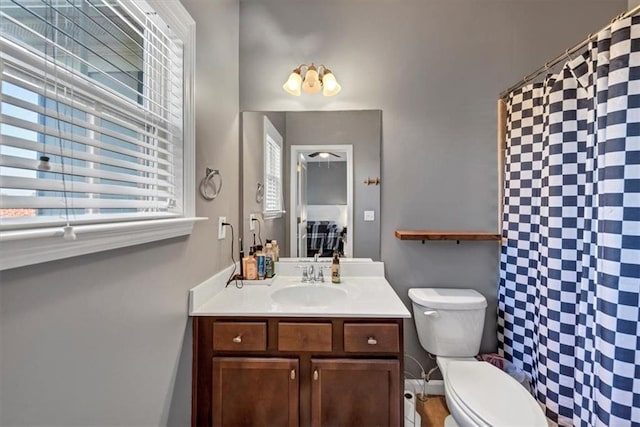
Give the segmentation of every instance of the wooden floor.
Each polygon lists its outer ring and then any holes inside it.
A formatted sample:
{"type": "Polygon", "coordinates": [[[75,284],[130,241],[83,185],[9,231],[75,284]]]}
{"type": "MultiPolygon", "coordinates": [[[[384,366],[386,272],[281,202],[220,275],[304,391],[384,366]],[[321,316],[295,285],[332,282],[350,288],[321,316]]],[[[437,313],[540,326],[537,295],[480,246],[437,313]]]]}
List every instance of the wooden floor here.
{"type": "Polygon", "coordinates": [[[426,399],[422,398],[422,395],[418,394],[416,401],[416,408],[421,417],[421,427],[443,427],[445,418],[450,414],[447,408],[444,396],[438,395],[431,396],[427,395],[426,399]]]}

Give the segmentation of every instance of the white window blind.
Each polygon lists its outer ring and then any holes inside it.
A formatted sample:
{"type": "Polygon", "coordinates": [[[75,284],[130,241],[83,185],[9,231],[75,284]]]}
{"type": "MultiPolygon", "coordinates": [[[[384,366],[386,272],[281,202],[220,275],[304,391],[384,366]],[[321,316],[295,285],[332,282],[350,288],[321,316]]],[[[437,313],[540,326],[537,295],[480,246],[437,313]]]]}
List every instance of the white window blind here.
{"type": "Polygon", "coordinates": [[[161,19],[144,2],[124,0],[0,0],[0,66],[1,80],[0,103],[0,223],[1,229],[21,229],[65,223],[98,223],[184,216],[183,163],[183,91],[183,43],[161,19]],[[38,166],[41,156],[49,157],[50,171],[38,166]]]}
{"type": "Polygon", "coordinates": [[[264,121],[264,188],[263,211],[265,218],[272,217],[270,218],[281,216],[283,210],[282,197],[282,138],[270,121],[265,116],[264,121]]]}

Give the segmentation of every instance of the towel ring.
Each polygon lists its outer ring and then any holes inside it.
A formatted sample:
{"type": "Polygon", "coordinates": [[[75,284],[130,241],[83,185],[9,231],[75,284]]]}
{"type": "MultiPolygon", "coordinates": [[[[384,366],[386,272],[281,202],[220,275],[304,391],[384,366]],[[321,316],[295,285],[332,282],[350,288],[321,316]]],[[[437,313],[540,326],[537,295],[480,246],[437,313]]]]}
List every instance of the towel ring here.
{"type": "Polygon", "coordinates": [[[204,199],[210,201],[215,199],[219,194],[222,188],[222,178],[219,171],[206,167],[206,175],[200,182],[199,189],[200,193],[204,199]],[[214,181],[215,176],[219,177],[219,182],[217,186],[214,181]],[[213,190],[213,194],[210,194],[207,190],[210,186],[213,190]]]}
{"type": "Polygon", "coordinates": [[[257,184],[256,197],[256,203],[261,203],[263,202],[264,192],[264,186],[262,183],[258,182],[257,184]]]}

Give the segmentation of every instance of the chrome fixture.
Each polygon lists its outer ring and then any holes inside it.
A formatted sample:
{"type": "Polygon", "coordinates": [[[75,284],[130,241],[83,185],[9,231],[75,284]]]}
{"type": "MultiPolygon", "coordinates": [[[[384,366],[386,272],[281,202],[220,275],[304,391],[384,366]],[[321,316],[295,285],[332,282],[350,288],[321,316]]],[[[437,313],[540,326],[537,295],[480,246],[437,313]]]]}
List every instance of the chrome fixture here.
{"type": "Polygon", "coordinates": [[[221,190],[222,186],[222,178],[220,174],[219,170],[212,169],[208,167],[206,169],[205,177],[200,181],[199,190],[202,197],[206,200],[210,201],[215,199],[219,194],[221,190]],[[214,183],[214,179],[217,175],[218,179],[218,184],[214,183]],[[207,191],[209,187],[213,190],[213,194],[207,191]]]}
{"type": "Polygon", "coordinates": [[[324,277],[323,268],[331,268],[328,266],[323,266],[321,262],[319,262],[317,252],[314,256],[314,261],[310,264],[312,265],[296,267],[302,270],[302,274],[301,283],[324,283],[324,277]]]}

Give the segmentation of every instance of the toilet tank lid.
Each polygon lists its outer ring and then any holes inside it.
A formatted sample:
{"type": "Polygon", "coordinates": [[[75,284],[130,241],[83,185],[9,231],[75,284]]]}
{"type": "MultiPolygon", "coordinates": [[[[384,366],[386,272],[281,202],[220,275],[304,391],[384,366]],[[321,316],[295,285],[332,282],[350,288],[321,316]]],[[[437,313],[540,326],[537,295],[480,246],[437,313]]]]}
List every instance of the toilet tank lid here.
{"type": "Polygon", "coordinates": [[[484,296],[478,292],[472,289],[431,288],[411,288],[408,293],[411,300],[415,303],[428,308],[458,310],[469,310],[485,308],[487,306],[487,302],[484,296]]]}

